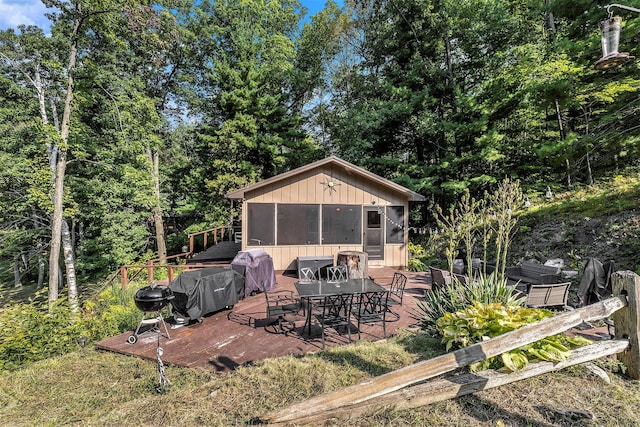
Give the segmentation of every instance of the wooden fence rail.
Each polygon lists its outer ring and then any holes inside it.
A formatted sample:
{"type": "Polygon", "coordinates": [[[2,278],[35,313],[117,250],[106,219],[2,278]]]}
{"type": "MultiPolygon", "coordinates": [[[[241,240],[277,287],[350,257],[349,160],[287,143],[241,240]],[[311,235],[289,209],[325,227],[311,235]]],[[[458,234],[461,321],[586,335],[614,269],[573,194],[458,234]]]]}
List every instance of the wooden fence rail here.
{"type": "MultiPolygon", "coordinates": [[[[396,405],[407,398],[404,388],[500,354],[539,340],[568,330],[583,323],[607,318],[613,315],[616,342],[607,346],[592,346],[580,352],[575,351],[572,357],[580,363],[618,352],[618,357],[627,367],[627,372],[633,379],[640,379],[640,352],[638,342],[640,277],[631,271],[615,272],[612,278],[614,297],[573,311],[569,311],[497,337],[430,359],[400,369],[336,391],[326,393],[288,407],[278,409],[260,417],[261,422],[273,424],[287,423],[300,424],[324,420],[342,415],[352,415],[361,407],[372,410],[381,406],[396,405]]],[[[469,393],[481,390],[491,384],[499,385],[507,383],[485,378],[465,389],[469,393]]],[[[441,391],[452,397],[462,392],[449,384],[449,392],[441,391]]],[[[421,397],[413,399],[428,403],[420,394],[421,388],[434,387],[430,384],[414,390],[421,397]]],[[[536,375],[545,371],[535,366],[525,371],[536,375]]],[[[551,364],[548,370],[561,364],[551,364]]]]}
{"type": "Polygon", "coordinates": [[[189,254],[193,254],[196,248],[195,247],[196,242],[202,237],[203,250],[208,248],[208,246],[210,236],[213,240],[213,244],[217,244],[218,241],[223,241],[226,233],[231,237],[231,233],[232,229],[228,226],[222,226],[194,233],[190,233],[188,236],[189,242],[189,254]]]}
{"type": "Polygon", "coordinates": [[[193,254],[196,248],[196,243],[202,243],[202,247],[197,249],[206,250],[212,240],[214,245],[225,239],[225,233],[231,233],[231,228],[226,226],[222,226],[194,233],[188,234],[189,244],[188,251],[167,257],[162,260],[159,258],[147,261],[146,265],[126,265],[119,267],[117,271],[110,276],[101,289],[111,285],[119,276],[122,289],[126,287],[128,283],[146,273],[147,282],[150,284],[156,280],[155,270],[167,270],[167,279],[169,283],[173,280],[176,271],[191,269],[205,268],[215,265],[215,263],[201,264],[181,264],[180,261],[189,259],[193,254]]]}

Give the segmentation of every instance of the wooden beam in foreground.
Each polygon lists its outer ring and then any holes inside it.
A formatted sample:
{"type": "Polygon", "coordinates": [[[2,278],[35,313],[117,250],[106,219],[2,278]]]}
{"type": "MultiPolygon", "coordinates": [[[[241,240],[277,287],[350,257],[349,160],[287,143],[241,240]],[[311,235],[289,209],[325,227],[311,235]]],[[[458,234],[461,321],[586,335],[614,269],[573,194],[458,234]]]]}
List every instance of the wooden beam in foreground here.
{"type": "Polygon", "coordinates": [[[569,311],[483,342],[448,353],[429,360],[423,361],[345,388],[323,394],[291,406],[279,409],[260,417],[261,421],[267,423],[285,423],[327,412],[335,411],[339,408],[350,405],[356,406],[366,401],[423,381],[464,366],[490,358],[549,336],[563,332],[582,323],[600,319],[607,317],[627,304],[627,296],[621,295],[573,311],[569,311]]]}
{"type": "Polygon", "coordinates": [[[564,361],[559,363],[545,362],[531,363],[521,370],[509,373],[492,370],[450,376],[409,387],[355,404],[340,407],[331,411],[326,411],[307,416],[302,416],[286,422],[297,424],[314,424],[337,418],[345,420],[351,418],[356,418],[364,414],[373,412],[382,408],[392,408],[396,410],[404,410],[418,407],[485,390],[542,374],[563,369],[567,367],[586,362],[623,351],[629,346],[629,340],[618,340],[614,341],[605,341],[572,350],[572,355],[564,361]]]}
{"type": "Polygon", "coordinates": [[[630,345],[625,351],[618,355],[618,359],[627,367],[627,375],[634,379],[640,380],[640,342],[639,338],[640,324],[640,276],[631,271],[618,271],[612,275],[612,285],[614,294],[619,295],[626,294],[628,299],[628,309],[619,311],[613,314],[613,319],[615,335],[615,339],[629,339],[630,345]]]}

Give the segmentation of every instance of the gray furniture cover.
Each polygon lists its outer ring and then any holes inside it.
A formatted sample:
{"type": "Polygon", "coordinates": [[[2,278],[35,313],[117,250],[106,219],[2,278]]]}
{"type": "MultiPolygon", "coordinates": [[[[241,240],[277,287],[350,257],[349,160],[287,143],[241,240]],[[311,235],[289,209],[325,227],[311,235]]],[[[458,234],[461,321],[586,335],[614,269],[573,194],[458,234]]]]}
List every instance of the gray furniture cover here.
{"type": "Polygon", "coordinates": [[[183,272],[170,283],[169,287],[174,293],[174,298],[171,302],[173,310],[191,319],[200,319],[205,315],[234,305],[244,296],[244,278],[231,268],[221,267],[211,267],[183,272]]]}
{"type": "Polygon", "coordinates": [[[578,299],[578,307],[582,307],[608,298],[612,292],[611,275],[614,271],[615,266],[615,262],[611,260],[604,263],[595,258],[589,258],[586,265],[577,293],[578,299]]]}
{"type": "Polygon", "coordinates": [[[273,290],[276,286],[276,277],[272,257],[264,251],[259,249],[253,249],[251,250],[239,251],[233,260],[231,264],[232,269],[242,275],[245,280],[244,295],[248,296],[253,292],[273,290]]]}

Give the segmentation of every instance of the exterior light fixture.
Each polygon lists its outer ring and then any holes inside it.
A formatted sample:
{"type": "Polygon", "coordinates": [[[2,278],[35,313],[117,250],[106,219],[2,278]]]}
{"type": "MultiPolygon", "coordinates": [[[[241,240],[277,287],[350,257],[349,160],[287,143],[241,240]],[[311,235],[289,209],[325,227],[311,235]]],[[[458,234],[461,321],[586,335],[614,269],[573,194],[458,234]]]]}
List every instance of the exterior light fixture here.
{"type": "Polygon", "coordinates": [[[597,70],[606,70],[616,68],[636,59],[634,57],[625,52],[619,52],[618,49],[622,18],[618,16],[614,17],[611,9],[615,7],[637,13],[640,13],[640,10],[628,6],[615,4],[604,6],[609,14],[608,18],[600,22],[602,51],[602,56],[594,65],[597,70]]]}

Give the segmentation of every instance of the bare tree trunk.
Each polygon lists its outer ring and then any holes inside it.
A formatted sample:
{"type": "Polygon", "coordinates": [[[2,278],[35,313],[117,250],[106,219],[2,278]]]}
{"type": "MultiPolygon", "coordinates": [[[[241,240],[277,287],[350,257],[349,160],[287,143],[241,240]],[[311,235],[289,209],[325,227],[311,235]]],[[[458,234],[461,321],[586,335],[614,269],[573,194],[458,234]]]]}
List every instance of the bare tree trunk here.
{"type": "Polygon", "coordinates": [[[63,219],[61,231],[62,242],[66,272],[68,291],[68,296],[71,312],[77,315],[79,305],[78,298],[77,283],[76,279],[74,253],[71,241],[71,237],[67,221],[63,219]]]}
{"type": "Polygon", "coordinates": [[[166,245],[164,236],[163,213],[161,205],[160,184],[159,159],[159,155],[157,151],[153,152],[148,148],[147,153],[152,165],[152,174],[154,193],[155,206],[153,212],[156,234],[156,238],[158,254],[161,263],[165,263],[167,254],[166,245]]]}
{"type": "Polygon", "coordinates": [[[14,273],[14,288],[18,288],[22,287],[20,269],[20,265],[21,261],[19,256],[15,256],[14,259],[13,267],[14,273]]]}
{"type": "Polygon", "coordinates": [[[42,253],[42,245],[41,241],[39,241],[38,246],[38,273],[37,286],[37,290],[39,290],[43,288],[45,272],[46,263],[42,253]]]}
{"type": "MultiPolygon", "coordinates": [[[[565,132],[563,124],[562,115],[558,100],[556,97],[555,102],[555,106],[559,132],[560,140],[565,140],[565,132]]],[[[568,187],[571,187],[571,183],[570,162],[568,156],[565,160],[567,173],[567,181],[568,187]]]]}
{"type": "MultiPolygon", "coordinates": [[[[55,171],[55,182],[53,198],[53,211],[51,225],[52,229],[49,268],[49,300],[51,304],[58,299],[58,282],[59,278],[58,263],[61,245],[63,216],[63,195],[66,166],[67,146],[72,108],[74,76],[78,44],[78,34],[82,20],[80,16],[81,12],[81,5],[78,1],[75,5],[76,16],[73,23],[67,70],[67,84],[63,115],[60,134],[61,143],[58,147],[58,152],[55,171]]],[[[76,286],[75,282],[68,287],[76,286]]]]}
{"type": "Polygon", "coordinates": [[[558,99],[556,97],[555,102],[555,107],[558,126],[560,140],[564,140],[565,138],[564,128],[563,125],[561,109],[560,108],[558,99]]]}
{"type": "MultiPolygon", "coordinates": [[[[548,11],[546,14],[545,18],[546,22],[546,27],[549,29],[550,33],[556,34],[556,26],[554,16],[552,12],[548,11]]],[[[545,0],[545,6],[549,8],[550,1],[551,0],[545,0]]]]}

